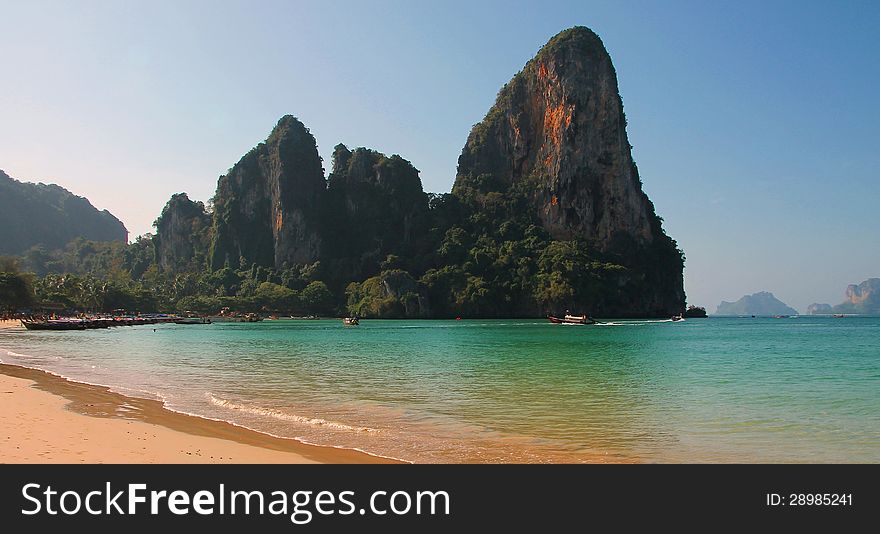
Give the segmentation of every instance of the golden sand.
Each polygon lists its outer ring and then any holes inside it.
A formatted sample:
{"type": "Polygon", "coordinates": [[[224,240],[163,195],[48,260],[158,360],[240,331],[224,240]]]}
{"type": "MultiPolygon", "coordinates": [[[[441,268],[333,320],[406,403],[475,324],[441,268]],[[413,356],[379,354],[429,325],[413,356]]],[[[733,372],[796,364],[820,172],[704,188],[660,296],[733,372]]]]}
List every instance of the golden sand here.
{"type": "Polygon", "coordinates": [[[355,451],[308,445],[292,440],[276,438],[229,424],[176,413],[165,409],[158,401],[126,397],[102,387],[73,382],[41,371],[0,363],[0,461],[7,463],[378,463],[386,460],[355,451]]]}

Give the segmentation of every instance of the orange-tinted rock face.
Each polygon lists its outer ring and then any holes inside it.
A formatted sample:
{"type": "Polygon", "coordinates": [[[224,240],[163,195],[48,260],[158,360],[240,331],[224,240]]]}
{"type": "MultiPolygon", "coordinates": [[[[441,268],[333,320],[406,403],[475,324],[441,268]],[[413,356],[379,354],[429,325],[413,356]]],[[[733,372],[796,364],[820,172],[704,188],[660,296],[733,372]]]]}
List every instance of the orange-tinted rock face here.
{"type": "Polygon", "coordinates": [[[575,298],[577,306],[614,316],[679,314],[684,308],[683,259],[675,241],[665,234],[650,199],[644,194],[626,133],[626,123],[613,64],[599,37],[587,28],[579,27],[563,31],[550,40],[499,93],[496,102],[481,123],[474,127],[461,154],[453,192],[470,210],[495,212],[496,222],[515,219],[520,226],[539,225],[556,241],[576,241],[591,257],[622,266],[621,296],[600,303],[587,293],[575,298]],[[499,216],[494,206],[506,206],[507,212],[499,216]]]}
{"type": "Polygon", "coordinates": [[[877,301],[880,290],[880,279],[873,278],[865,281],[858,285],[852,284],[847,287],[846,292],[847,302],[856,305],[860,305],[872,300],[877,301]]]}
{"type": "Polygon", "coordinates": [[[501,192],[521,180],[531,180],[535,185],[531,202],[545,229],[556,239],[585,238],[603,250],[616,234],[623,234],[640,243],[650,243],[656,233],[652,230],[653,207],[641,188],[638,172],[633,162],[625,129],[625,121],[613,65],[598,36],[586,28],[572,28],[554,37],[501,92],[494,107],[471,134],[460,158],[455,192],[462,193],[478,176],[501,192]]]}

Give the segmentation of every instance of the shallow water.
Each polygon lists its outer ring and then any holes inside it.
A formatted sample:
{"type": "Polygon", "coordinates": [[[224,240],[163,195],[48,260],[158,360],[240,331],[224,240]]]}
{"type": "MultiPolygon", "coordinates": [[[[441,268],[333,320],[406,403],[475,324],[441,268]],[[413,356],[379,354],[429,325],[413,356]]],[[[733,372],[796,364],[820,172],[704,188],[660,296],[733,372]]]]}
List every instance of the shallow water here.
{"type": "Polygon", "coordinates": [[[571,462],[594,461],[701,462],[880,462],[880,318],[797,317],[784,319],[717,318],[671,321],[618,321],[592,326],[553,325],[543,320],[401,321],[364,320],[358,327],[344,327],[339,320],[298,320],[202,325],[155,325],[75,332],[0,331],[0,361],[42,369],[83,382],[106,385],[122,393],[161,399],[173,410],[228,421],[271,434],[419,462],[571,462]]]}

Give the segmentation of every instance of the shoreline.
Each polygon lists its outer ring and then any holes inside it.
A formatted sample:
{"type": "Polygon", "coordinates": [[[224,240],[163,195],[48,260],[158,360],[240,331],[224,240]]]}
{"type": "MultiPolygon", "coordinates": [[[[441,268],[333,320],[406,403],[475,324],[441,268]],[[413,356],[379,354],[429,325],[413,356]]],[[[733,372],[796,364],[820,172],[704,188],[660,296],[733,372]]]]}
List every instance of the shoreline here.
{"type": "Polygon", "coordinates": [[[400,463],[393,460],[354,450],[306,444],[295,440],[275,437],[229,423],[176,412],[165,408],[160,401],[126,396],[112,391],[108,388],[74,381],[40,370],[0,362],[0,461],[7,463],[275,463],[331,463],[335,464],[400,463]]]}

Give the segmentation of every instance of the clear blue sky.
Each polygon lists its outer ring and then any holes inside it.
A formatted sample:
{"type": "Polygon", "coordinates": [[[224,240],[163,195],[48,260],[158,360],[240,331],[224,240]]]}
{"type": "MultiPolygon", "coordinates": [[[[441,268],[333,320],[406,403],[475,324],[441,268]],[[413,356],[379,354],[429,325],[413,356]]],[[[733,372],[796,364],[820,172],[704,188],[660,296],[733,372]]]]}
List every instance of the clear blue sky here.
{"type": "Polygon", "coordinates": [[[629,123],[628,131],[644,184],[668,230],[685,251],[688,301],[714,310],[718,302],[766,289],[802,311],[812,301],[840,303],[846,284],[880,275],[880,240],[878,236],[880,125],[877,98],[880,81],[880,1],[599,2],[265,2],[111,1],[53,2],[0,0],[0,73],[0,168],[19,180],[56,182],[119,216],[134,236],[148,231],[170,194],[184,190],[201,201],[213,195],[217,177],[267,135],[279,117],[290,112],[300,118],[316,137],[325,163],[337,142],[401,155],[415,163],[427,191],[448,192],[454,180],[456,161],[471,126],[484,116],[500,87],[556,32],[574,25],[587,25],[601,36],[615,63],[629,123]]]}

